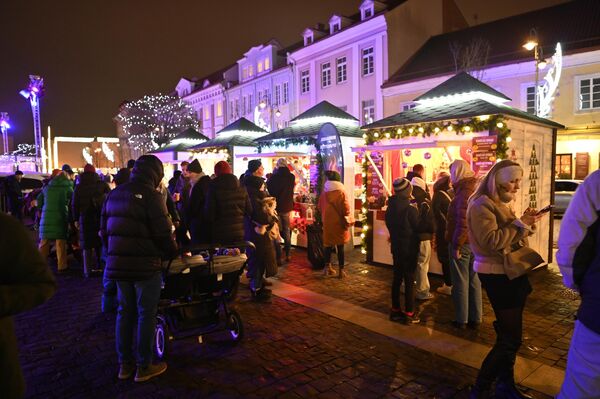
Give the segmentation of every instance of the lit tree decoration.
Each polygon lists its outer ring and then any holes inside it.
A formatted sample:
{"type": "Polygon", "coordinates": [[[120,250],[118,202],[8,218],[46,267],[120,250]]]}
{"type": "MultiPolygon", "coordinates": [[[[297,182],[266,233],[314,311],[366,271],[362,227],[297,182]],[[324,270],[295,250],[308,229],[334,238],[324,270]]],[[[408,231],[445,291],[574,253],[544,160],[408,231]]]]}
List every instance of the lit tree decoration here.
{"type": "Polygon", "coordinates": [[[102,142],[102,150],[106,157],[110,162],[114,162],[114,151],[110,149],[107,143],[106,142],[102,142]]]}
{"type": "Polygon", "coordinates": [[[122,124],[123,130],[134,149],[144,152],[151,151],[167,143],[179,133],[187,128],[199,129],[198,123],[194,110],[177,96],[157,94],[159,95],[147,95],[140,99],[127,102],[123,107],[117,118],[122,124]]]}
{"type": "Polygon", "coordinates": [[[36,147],[35,145],[27,144],[17,144],[17,149],[12,152],[11,155],[30,156],[35,156],[36,154],[36,147]]]}
{"type": "Polygon", "coordinates": [[[86,147],[82,149],[82,155],[84,159],[87,164],[92,164],[93,166],[93,158],[91,154],[90,153],[90,148],[88,147],[86,147]]]}

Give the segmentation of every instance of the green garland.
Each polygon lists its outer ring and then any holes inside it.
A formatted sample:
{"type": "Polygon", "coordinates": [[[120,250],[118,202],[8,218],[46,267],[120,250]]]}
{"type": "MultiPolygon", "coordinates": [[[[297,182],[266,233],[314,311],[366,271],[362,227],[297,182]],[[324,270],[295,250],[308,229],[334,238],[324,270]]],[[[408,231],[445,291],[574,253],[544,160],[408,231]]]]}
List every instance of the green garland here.
{"type": "MultiPolygon", "coordinates": [[[[399,127],[391,128],[371,129],[362,135],[367,145],[371,145],[379,142],[384,139],[400,139],[410,137],[416,137],[420,136],[424,138],[438,135],[444,132],[449,134],[453,132],[457,135],[463,135],[467,133],[474,132],[488,131],[492,134],[497,135],[497,141],[496,156],[498,160],[507,159],[508,155],[508,140],[511,131],[507,126],[505,119],[500,115],[493,115],[486,117],[479,117],[460,120],[433,122],[406,125],[399,127]]],[[[363,254],[367,254],[367,243],[370,230],[367,223],[368,203],[366,196],[367,178],[369,170],[369,162],[365,154],[363,156],[363,199],[361,212],[363,225],[361,251],[363,254]]]]}
{"type": "Polygon", "coordinates": [[[316,138],[308,136],[310,137],[291,138],[281,139],[275,139],[269,142],[259,142],[257,147],[258,149],[258,153],[261,153],[264,147],[276,147],[287,148],[291,145],[305,144],[310,145],[316,145],[316,138]]]}

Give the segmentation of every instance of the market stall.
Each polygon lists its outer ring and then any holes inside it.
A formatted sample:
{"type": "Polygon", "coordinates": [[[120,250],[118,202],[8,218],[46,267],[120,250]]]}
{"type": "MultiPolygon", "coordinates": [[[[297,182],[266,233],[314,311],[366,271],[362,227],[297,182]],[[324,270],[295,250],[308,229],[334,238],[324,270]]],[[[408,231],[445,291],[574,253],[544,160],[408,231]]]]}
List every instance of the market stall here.
{"type": "MultiPolygon", "coordinates": [[[[291,217],[292,237],[292,244],[304,248],[307,244],[306,228],[315,221],[317,196],[320,175],[324,170],[333,169],[341,173],[348,196],[352,199],[355,193],[361,194],[360,181],[357,189],[356,184],[356,175],[361,176],[361,164],[355,162],[356,156],[351,152],[351,148],[363,143],[362,133],[357,119],[328,102],[323,101],[291,120],[288,127],[279,130],[256,140],[266,173],[271,172],[278,158],[287,158],[290,170],[296,176],[295,199],[295,208],[291,217]]],[[[360,224],[356,229],[356,241],[350,241],[349,246],[360,244],[360,224]]],[[[355,201],[350,200],[351,212],[360,208],[360,197],[355,197],[359,202],[359,206],[355,207],[355,201]]]]}
{"type": "Polygon", "coordinates": [[[151,152],[151,153],[159,158],[163,163],[165,171],[165,176],[171,176],[179,163],[183,161],[190,161],[194,157],[191,148],[208,140],[208,138],[194,129],[189,128],[176,136],[165,145],[151,152]]]}
{"type": "Polygon", "coordinates": [[[193,157],[198,159],[202,167],[206,174],[211,175],[214,169],[214,166],[218,161],[225,160],[232,163],[233,173],[238,176],[245,172],[247,165],[247,161],[255,158],[259,158],[257,145],[254,140],[267,134],[267,132],[244,118],[240,118],[216,133],[215,138],[204,142],[191,148],[194,153],[193,157]],[[236,157],[235,154],[243,154],[243,157],[236,157]]]}
{"type": "MultiPolygon", "coordinates": [[[[506,105],[510,99],[506,96],[465,73],[461,73],[415,99],[416,107],[363,127],[365,144],[352,149],[363,157],[363,181],[365,193],[362,214],[364,225],[362,252],[367,255],[367,261],[391,265],[392,259],[385,220],[386,199],[391,193],[391,182],[397,177],[405,177],[416,163],[425,167],[425,179],[431,194],[433,184],[441,171],[447,172],[451,162],[456,159],[463,159],[471,164],[478,176],[482,176],[499,160],[507,158],[519,163],[524,169],[525,173],[518,200],[514,204],[515,213],[520,214],[528,207],[542,208],[552,202],[553,166],[557,130],[561,125],[506,105]]],[[[530,245],[551,262],[552,252],[552,218],[543,218],[538,227],[538,232],[530,241],[530,245]]],[[[441,274],[441,269],[436,256],[432,256],[430,272],[441,274]]]]}

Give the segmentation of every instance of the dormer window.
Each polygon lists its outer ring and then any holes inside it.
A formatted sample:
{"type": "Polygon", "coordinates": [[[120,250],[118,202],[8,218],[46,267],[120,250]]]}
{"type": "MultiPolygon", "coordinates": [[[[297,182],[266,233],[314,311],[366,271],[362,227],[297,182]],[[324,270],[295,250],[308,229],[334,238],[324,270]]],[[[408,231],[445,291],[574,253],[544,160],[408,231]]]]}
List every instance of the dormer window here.
{"type": "Polygon", "coordinates": [[[264,63],[264,67],[265,71],[270,69],[270,60],[267,56],[267,58],[265,58],[264,63]]]}
{"type": "Polygon", "coordinates": [[[304,36],[304,44],[305,46],[309,45],[313,43],[313,38],[312,34],[309,34],[304,36]]]}
{"type": "Polygon", "coordinates": [[[372,0],[364,0],[360,7],[361,13],[361,20],[365,20],[371,18],[374,14],[374,4],[372,0]]]}

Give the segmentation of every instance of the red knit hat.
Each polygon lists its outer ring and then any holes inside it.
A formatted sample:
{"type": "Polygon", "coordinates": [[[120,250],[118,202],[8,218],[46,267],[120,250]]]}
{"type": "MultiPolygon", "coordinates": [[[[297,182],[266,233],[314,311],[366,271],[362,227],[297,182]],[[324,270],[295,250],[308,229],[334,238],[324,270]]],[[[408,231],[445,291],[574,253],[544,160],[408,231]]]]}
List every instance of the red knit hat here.
{"type": "Polygon", "coordinates": [[[96,173],[96,170],[94,166],[90,164],[86,164],[84,167],[84,173],[96,173]]]}
{"type": "Polygon", "coordinates": [[[232,169],[230,165],[225,161],[219,161],[219,162],[215,164],[214,170],[215,176],[219,176],[223,174],[232,174],[232,169]]]}

